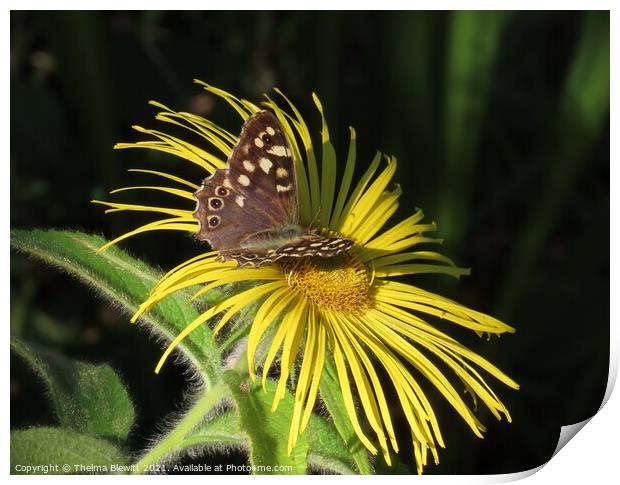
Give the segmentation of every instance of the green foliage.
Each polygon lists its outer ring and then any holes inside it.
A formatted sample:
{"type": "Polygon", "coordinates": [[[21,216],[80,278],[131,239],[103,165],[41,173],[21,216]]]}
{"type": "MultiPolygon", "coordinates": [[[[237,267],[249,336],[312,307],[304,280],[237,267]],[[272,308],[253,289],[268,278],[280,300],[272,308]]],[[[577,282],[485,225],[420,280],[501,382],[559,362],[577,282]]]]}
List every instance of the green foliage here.
{"type": "Polygon", "coordinates": [[[72,360],[38,346],[13,339],[10,347],[26,361],[42,380],[48,391],[49,397],[61,427],[90,435],[122,441],[126,440],[134,421],[135,414],[132,402],[122,382],[112,368],[106,364],[96,365],[72,360]]]}
{"type": "Polygon", "coordinates": [[[609,48],[609,18],[607,13],[593,11],[586,14],[579,42],[573,59],[566,76],[555,127],[555,152],[547,154],[550,161],[546,183],[546,187],[519,237],[512,257],[513,263],[508,269],[498,305],[500,313],[507,315],[513,313],[519,297],[529,283],[529,279],[541,248],[558,223],[561,209],[573,195],[573,190],[586,166],[588,151],[600,135],[602,127],[609,119],[609,98],[610,94],[609,71],[610,67],[609,48]]]}
{"type": "MultiPolygon", "coordinates": [[[[157,272],[141,261],[114,247],[102,253],[97,251],[106,241],[100,237],[72,231],[35,230],[31,231],[11,231],[11,244],[17,249],[69,273],[93,289],[101,296],[122,308],[127,314],[132,314],[147,297],[150,290],[161,277],[161,273],[157,272]]],[[[142,319],[152,331],[169,339],[173,338],[188,324],[198,316],[198,312],[189,302],[189,294],[178,293],[168,298],[142,319]]],[[[204,326],[197,329],[180,345],[183,355],[191,360],[193,366],[200,370],[207,383],[215,381],[219,373],[220,356],[211,332],[204,326]]]]}
{"type": "Polygon", "coordinates": [[[372,468],[366,450],[356,436],[346,410],[342,397],[342,393],[335,370],[333,359],[329,355],[325,362],[324,373],[321,380],[320,387],[320,393],[323,400],[338,432],[346,445],[347,451],[352,457],[361,473],[368,474],[372,474],[372,468]]]}
{"type": "Polygon", "coordinates": [[[482,123],[487,107],[492,77],[502,30],[510,16],[510,12],[474,11],[457,11],[451,15],[448,34],[448,50],[445,62],[446,70],[443,114],[444,118],[444,146],[445,154],[444,185],[441,200],[442,207],[439,217],[443,233],[450,248],[458,248],[465,229],[469,205],[464,202],[470,199],[473,186],[478,144],[482,123]]]}
{"type": "Polygon", "coordinates": [[[294,402],[292,396],[287,393],[280,403],[277,412],[271,413],[271,405],[276,385],[270,382],[267,387],[268,393],[264,393],[261,386],[250,384],[246,379],[235,372],[229,370],[224,377],[236,406],[239,417],[239,427],[249,436],[250,448],[250,459],[253,465],[260,467],[264,467],[268,470],[276,464],[291,468],[286,471],[265,471],[269,474],[296,473],[304,473],[307,467],[306,457],[308,446],[305,435],[300,436],[290,455],[287,454],[288,431],[290,426],[294,402]]]}
{"type": "Polygon", "coordinates": [[[358,467],[355,463],[360,463],[365,464],[362,456],[368,461],[367,454],[365,450],[357,457],[352,458],[335,426],[324,418],[314,415],[312,415],[305,433],[308,441],[308,462],[312,469],[328,473],[332,471],[342,474],[353,474],[358,473],[358,467]]]}
{"type": "Polygon", "coordinates": [[[306,429],[297,444],[291,460],[286,454],[286,439],[293,407],[293,398],[288,392],[275,413],[271,413],[271,406],[277,383],[268,379],[265,392],[260,385],[250,385],[242,376],[230,370],[225,377],[235,401],[237,410],[228,410],[207,420],[186,437],[181,444],[181,448],[230,446],[250,450],[254,457],[258,456],[265,464],[276,463],[291,464],[295,473],[302,473],[305,468],[300,466],[307,459],[307,464],[312,470],[345,474],[355,474],[357,469],[335,427],[323,417],[313,414],[306,429]],[[252,420],[264,416],[260,421],[268,425],[255,430],[252,420]],[[274,449],[267,448],[264,443],[276,443],[274,449]],[[301,451],[307,448],[307,455],[305,459],[301,451]],[[296,465],[295,460],[302,462],[296,465]]]}
{"type": "Polygon", "coordinates": [[[234,411],[229,410],[207,420],[184,438],[180,444],[180,449],[187,449],[196,447],[217,448],[223,446],[235,447],[245,449],[247,448],[247,438],[244,432],[239,429],[238,419],[234,411]]]}
{"type": "MultiPolygon", "coordinates": [[[[206,324],[191,334],[178,351],[205,383],[204,391],[168,432],[130,468],[121,471],[139,473],[151,470],[153,465],[171,461],[186,449],[214,448],[220,450],[239,448],[246,450],[256,473],[305,473],[309,467],[323,472],[355,473],[355,468],[336,428],[323,418],[313,415],[305,433],[301,435],[289,456],[287,448],[288,434],[294,403],[294,397],[287,391],[276,412],[270,412],[276,384],[268,380],[265,393],[260,385],[246,386],[247,370],[243,367],[221,373],[221,352],[206,324]],[[219,414],[214,412],[226,402],[232,402],[234,408],[219,414]]],[[[108,365],[95,365],[72,360],[33,344],[14,339],[12,349],[28,363],[44,383],[61,427],[14,431],[12,435],[11,462],[32,464],[57,463],[103,465],[130,463],[129,459],[119,446],[124,447],[135,418],[132,402],[120,379],[108,365]]],[[[128,313],[133,313],[160,276],[156,271],[116,247],[102,253],[96,250],[107,241],[75,231],[13,231],[10,237],[15,248],[67,272],[128,313]]],[[[142,319],[153,332],[171,337],[199,314],[188,301],[188,294],[178,294],[161,303],[155,311],[142,319]]],[[[371,470],[364,450],[358,445],[354,457],[357,468],[367,473],[371,470]]],[[[336,419],[341,427],[346,423],[344,414],[336,419]]],[[[339,398],[332,391],[330,406],[339,398]]],[[[355,437],[347,434],[352,443],[355,437]]]]}
{"type": "Polygon", "coordinates": [[[110,465],[127,465],[126,454],[108,441],[67,429],[48,427],[40,427],[24,430],[11,431],[11,441],[10,460],[12,473],[29,474],[33,473],[42,474],[43,470],[23,470],[24,465],[33,467],[50,465],[56,465],[50,472],[59,474],[68,473],[90,473],[113,472],[110,465]],[[91,466],[91,470],[79,468],[82,466],[91,466]],[[63,469],[63,465],[70,467],[63,469]]]}

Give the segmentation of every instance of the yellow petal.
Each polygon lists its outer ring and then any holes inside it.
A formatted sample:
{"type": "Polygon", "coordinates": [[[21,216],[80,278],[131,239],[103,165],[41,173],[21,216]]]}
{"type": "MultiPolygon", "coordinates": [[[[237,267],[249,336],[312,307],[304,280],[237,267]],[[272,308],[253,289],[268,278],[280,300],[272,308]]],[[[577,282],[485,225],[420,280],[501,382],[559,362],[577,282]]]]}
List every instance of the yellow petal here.
{"type": "Polygon", "coordinates": [[[394,175],[396,168],[396,160],[393,158],[387,158],[388,163],[387,167],[383,170],[370,186],[359,198],[359,199],[351,209],[342,227],[342,233],[349,235],[355,239],[356,235],[355,231],[360,225],[364,224],[368,215],[373,209],[387,185],[394,175]]]}
{"type": "Polygon", "coordinates": [[[337,200],[330,221],[330,229],[337,231],[339,227],[342,211],[347,198],[356,163],[356,133],[353,127],[349,127],[350,133],[350,141],[345,168],[341,182],[337,200]]]}
{"type": "Polygon", "coordinates": [[[377,450],[362,430],[356,415],[356,411],[353,399],[345,362],[339,342],[334,333],[333,326],[330,321],[326,327],[333,353],[334,359],[346,410],[354,430],[356,434],[362,443],[373,455],[377,455],[377,450]]]}
{"type": "Polygon", "coordinates": [[[155,186],[132,186],[120,188],[110,191],[110,194],[133,190],[152,190],[164,192],[194,201],[196,200],[191,192],[179,189],[169,187],[155,186]]]}
{"type": "Polygon", "coordinates": [[[249,332],[248,339],[247,355],[249,372],[251,379],[255,380],[255,358],[256,350],[264,333],[272,322],[284,311],[286,310],[289,304],[296,297],[296,293],[287,286],[276,291],[264,301],[258,310],[255,316],[249,332]]]}
{"type": "Polygon", "coordinates": [[[153,174],[167,179],[172,180],[187,186],[194,190],[194,191],[198,189],[199,185],[193,183],[176,176],[164,172],[152,170],[144,169],[128,169],[129,172],[145,173],[149,174],[153,174]]]}

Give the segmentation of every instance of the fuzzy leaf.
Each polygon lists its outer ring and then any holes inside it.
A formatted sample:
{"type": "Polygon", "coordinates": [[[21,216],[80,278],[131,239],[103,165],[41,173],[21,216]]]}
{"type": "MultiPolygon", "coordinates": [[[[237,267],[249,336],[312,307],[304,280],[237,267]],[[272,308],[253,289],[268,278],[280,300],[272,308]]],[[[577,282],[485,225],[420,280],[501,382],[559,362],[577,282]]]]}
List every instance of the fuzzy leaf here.
{"type": "Polygon", "coordinates": [[[294,406],[293,397],[287,392],[280,403],[276,412],[270,411],[276,387],[276,383],[269,381],[267,385],[267,392],[263,391],[262,386],[250,383],[235,371],[227,371],[224,375],[224,380],[228,386],[238,412],[239,428],[249,437],[249,454],[250,464],[258,469],[254,473],[263,474],[306,474],[308,445],[305,434],[300,436],[290,455],[287,451],[289,429],[294,406]],[[290,469],[281,469],[287,465],[290,469]]]}
{"type": "Polygon", "coordinates": [[[122,473],[128,471],[126,458],[117,447],[105,440],[86,435],[70,430],[51,427],[38,427],[25,430],[12,431],[10,437],[11,446],[10,453],[11,473],[18,474],[59,474],[74,473],[78,474],[95,473],[122,473]],[[125,465],[125,469],[112,469],[113,465],[117,467],[125,465]],[[47,466],[47,472],[42,468],[37,468],[47,466]],[[27,466],[34,467],[29,469],[24,468],[27,466]]]}
{"type": "Polygon", "coordinates": [[[247,437],[244,432],[239,430],[238,418],[234,411],[230,410],[216,416],[208,420],[183,440],[180,446],[181,449],[196,447],[206,447],[227,448],[232,447],[236,448],[247,449],[248,445],[247,437]]]}
{"type": "MultiPolygon", "coordinates": [[[[312,414],[307,429],[304,433],[308,443],[308,453],[307,457],[308,465],[311,469],[323,473],[356,474],[356,469],[351,458],[343,445],[343,442],[336,430],[325,418],[312,414]]],[[[248,450],[250,443],[246,433],[239,429],[239,419],[234,410],[229,410],[205,422],[183,441],[181,448],[205,447],[210,448],[234,448],[248,450]]],[[[273,393],[266,393],[265,402],[269,407],[273,393]]],[[[271,382],[268,385],[270,389],[275,389],[275,384],[271,382]]],[[[262,393],[261,388],[257,391],[262,393]]],[[[287,436],[283,435],[282,439],[287,436]]]]}
{"type": "Polygon", "coordinates": [[[316,415],[312,415],[307,428],[304,433],[307,437],[308,441],[308,463],[311,468],[322,473],[357,474],[356,467],[353,458],[346,449],[343,441],[334,425],[330,423],[324,418],[316,415]]]}
{"type": "Polygon", "coordinates": [[[45,385],[61,426],[97,436],[125,441],[135,418],[133,404],[121,380],[110,366],[105,364],[95,365],[67,358],[36,345],[13,339],[11,343],[12,349],[29,364],[42,380],[45,385]]]}
{"type": "MultiPolygon", "coordinates": [[[[96,251],[107,241],[101,237],[78,232],[50,230],[34,230],[28,231],[19,230],[11,232],[11,242],[14,248],[67,272],[92,288],[100,295],[119,306],[131,315],[147,297],[150,290],[160,278],[161,274],[139,260],[130,256],[119,248],[113,247],[102,253],[96,251]]],[[[170,340],[199,315],[196,309],[191,306],[188,293],[177,292],[162,302],[141,319],[158,335],[163,335],[170,340]]],[[[219,380],[220,368],[220,355],[211,332],[203,325],[190,334],[178,348],[182,353],[202,375],[208,386],[219,380]]]]}
{"type": "Polygon", "coordinates": [[[372,467],[369,460],[367,451],[357,437],[351,423],[344,405],[342,394],[339,382],[336,376],[333,359],[328,356],[325,361],[325,366],[320,386],[320,394],[322,399],[326,406],[328,411],[332,418],[335,426],[343,441],[340,445],[346,448],[358,467],[360,473],[365,474],[372,474],[372,467]]]}

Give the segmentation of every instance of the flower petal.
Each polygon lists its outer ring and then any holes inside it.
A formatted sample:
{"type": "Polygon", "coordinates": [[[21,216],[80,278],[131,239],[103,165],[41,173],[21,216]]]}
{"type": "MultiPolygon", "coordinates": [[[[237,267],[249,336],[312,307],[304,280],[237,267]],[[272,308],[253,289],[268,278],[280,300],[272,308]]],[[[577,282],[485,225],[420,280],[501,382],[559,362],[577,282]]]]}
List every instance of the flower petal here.
{"type": "Polygon", "coordinates": [[[354,171],[356,163],[356,133],[353,127],[349,127],[350,131],[350,141],[346,163],[339,190],[335,206],[330,221],[329,229],[336,230],[338,229],[343,208],[346,201],[354,171]]]}
{"type": "Polygon", "coordinates": [[[173,136],[157,130],[147,129],[136,125],[132,128],[137,131],[152,136],[158,140],[134,142],[135,143],[118,143],[114,145],[114,149],[143,148],[150,149],[174,155],[187,160],[203,168],[206,172],[211,173],[218,168],[223,168],[225,165],[225,161],[198,147],[190,143],[173,136]]]}
{"type": "Polygon", "coordinates": [[[381,279],[381,284],[377,286],[376,296],[378,300],[414,310],[416,310],[442,318],[479,332],[500,333],[508,332],[513,333],[515,329],[494,318],[466,307],[448,299],[440,296],[403,283],[381,279]]]}
{"type": "Polygon", "coordinates": [[[354,430],[356,434],[362,443],[373,455],[377,455],[377,449],[363,432],[359,423],[356,412],[345,362],[343,357],[340,343],[334,332],[334,325],[337,323],[325,319],[326,328],[332,350],[335,363],[346,410],[354,430]]]}
{"type": "Polygon", "coordinates": [[[144,173],[157,175],[164,178],[178,182],[189,187],[195,191],[199,188],[199,185],[190,182],[174,175],[169,174],[164,172],[146,169],[128,169],[129,173],[130,172],[144,173]]]}
{"type": "Polygon", "coordinates": [[[351,210],[362,196],[367,186],[380,164],[382,154],[377,151],[368,168],[362,177],[349,197],[348,201],[343,209],[338,221],[335,226],[338,232],[343,232],[343,227],[348,219],[351,217],[351,210]]]}
{"type": "Polygon", "coordinates": [[[396,169],[396,160],[390,157],[386,157],[388,165],[379,175],[367,190],[363,191],[356,203],[352,206],[347,215],[341,230],[345,234],[350,236],[355,239],[357,238],[356,229],[363,226],[368,215],[373,209],[377,203],[381,195],[392,178],[396,169]]]}
{"type": "Polygon", "coordinates": [[[248,337],[247,356],[249,372],[251,379],[255,380],[255,354],[261,339],[263,335],[269,326],[281,313],[285,311],[290,303],[297,295],[287,287],[277,290],[264,301],[258,310],[252,323],[248,337]]]}
{"type": "Polygon", "coordinates": [[[120,188],[110,191],[110,194],[133,190],[153,190],[165,192],[174,195],[187,199],[194,201],[196,200],[192,192],[184,190],[169,187],[155,186],[132,186],[128,187],[124,187],[120,188]]]}

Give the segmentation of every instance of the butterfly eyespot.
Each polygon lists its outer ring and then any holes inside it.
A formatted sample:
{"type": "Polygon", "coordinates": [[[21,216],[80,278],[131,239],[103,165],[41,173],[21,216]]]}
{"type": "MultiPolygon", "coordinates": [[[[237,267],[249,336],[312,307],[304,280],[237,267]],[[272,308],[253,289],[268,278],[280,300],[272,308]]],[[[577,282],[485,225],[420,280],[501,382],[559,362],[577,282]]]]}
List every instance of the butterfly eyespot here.
{"type": "Polygon", "coordinates": [[[218,210],[222,208],[224,205],[223,200],[218,198],[214,197],[209,199],[209,207],[214,210],[218,210]]]}
{"type": "Polygon", "coordinates": [[[216,195],[223,197],[225,197],[229,194],[229,190],[223,187],[219,186],[218,186],[215,191],[216,195]]]}
{"type": "Polygon", "coordinates": [[[272,139],[269,135],[265,135],[263,138],[263,141],[267,144],[271,144],[272,140],[272,139]]]}
{"type": "Polygon", "coordinates": [[[214,228],[218,226],[220,222],[220,218],[217,216],[213,216],[208,219],[209,226],[214,228]]]}

